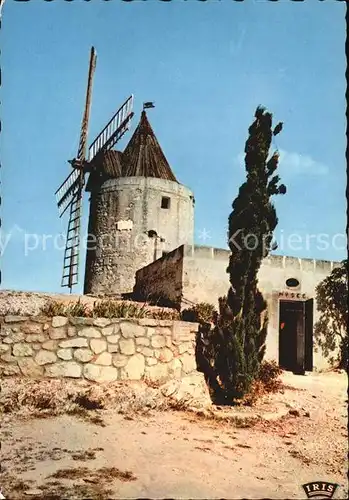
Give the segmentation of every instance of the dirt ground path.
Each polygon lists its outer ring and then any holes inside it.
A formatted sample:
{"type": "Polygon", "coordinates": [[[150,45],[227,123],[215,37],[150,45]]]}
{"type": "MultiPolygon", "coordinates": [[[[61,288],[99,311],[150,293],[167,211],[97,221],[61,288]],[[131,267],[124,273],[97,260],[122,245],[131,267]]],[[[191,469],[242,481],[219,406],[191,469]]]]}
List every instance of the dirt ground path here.
{"type": "Polygon", "coordinates": [[[309,481],[323,480],[340,484],[333,498],[342,499],[347,498],[347,379],[345,374],[332,373],[306,376],[283,375],[284,382],[300,390],[287,390],[283,395],[275,395],[275,400],[286,402],[291,408],[299,408],[294,413],[276,422],[261,422],[250,428],[238,428],[231,424],[199,419],[191,413],[171,412],[155,412],[147,416],[127,417],[108,411],[102,411],[104,426],[95,425],[74,417],[65,415],[46,419],[33,419],[22,422],[8,416],[2,427],[2,476],[0,489],[6,498],[64,499],[83,498],[116,499],[141,498],[209,499],[219,498],[234,499],[246,499],[305,499],[301,485],[309,481]]]}

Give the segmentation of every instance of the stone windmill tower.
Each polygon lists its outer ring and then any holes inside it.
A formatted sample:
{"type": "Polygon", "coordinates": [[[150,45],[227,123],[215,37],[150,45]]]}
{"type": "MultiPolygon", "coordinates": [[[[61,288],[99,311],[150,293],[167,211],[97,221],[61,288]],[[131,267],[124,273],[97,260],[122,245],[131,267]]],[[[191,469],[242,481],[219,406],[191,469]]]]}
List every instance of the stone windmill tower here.
{"type": "Polygon", "coordinates": [[[99,294],[120,294],[132,292],[135,281],[135,274],[137,270],[149,264],[163,255],[183,244],[192,244],[194,231],[194,197],[190,190],[178,182],[162,150],[143,109],[139,124],[124,151],[108,150],[101,156],[99,165],[91,173],[85,190],[90,192],[90,208],[84,289],[84,293],[99,294]]]}

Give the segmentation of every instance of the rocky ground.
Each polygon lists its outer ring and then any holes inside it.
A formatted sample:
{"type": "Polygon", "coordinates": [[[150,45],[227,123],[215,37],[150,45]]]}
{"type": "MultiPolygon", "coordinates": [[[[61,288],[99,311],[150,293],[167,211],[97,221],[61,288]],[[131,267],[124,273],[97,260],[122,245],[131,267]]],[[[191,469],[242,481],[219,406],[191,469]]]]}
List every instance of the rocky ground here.
{"type": "MultiPolygon", "coordinates": [[[[342,499],[347,498],[347,376],[342,373],[312,374],[301,377],[286,373],[282,378],[288,389],[264,399],[253,408],[228,410],[223,408],[209,408],[205,397],[199,402],[197,393],[183,405],[179,388],[168,384],[164,389],[148,388],[146,397],[134,389],[113,405],[100,405],[104,408],[77,411],[76,397],[70,408],[57,406],[54,411],[35,411],[33,400],[23,400],[26,391],[17,390],[17,403],[11,407],[10,394],[15,388],[7,381],[2,384],[4,409],[1,440],[2,468],[0,488],[5,498],[61,499],[162,498],[200,499],[204,498],[249,499],[271,498],[301,499],[305,497],[301,485],[309,481],[323,480],[340,484],[333,498],[342,499]]],[[[55,391],[51,390],[51,398],[41,398],[41,407],[51,407],[55,391]]],[[[111,393],[105,393],[105,398],[111,403],[111,393]]]]}

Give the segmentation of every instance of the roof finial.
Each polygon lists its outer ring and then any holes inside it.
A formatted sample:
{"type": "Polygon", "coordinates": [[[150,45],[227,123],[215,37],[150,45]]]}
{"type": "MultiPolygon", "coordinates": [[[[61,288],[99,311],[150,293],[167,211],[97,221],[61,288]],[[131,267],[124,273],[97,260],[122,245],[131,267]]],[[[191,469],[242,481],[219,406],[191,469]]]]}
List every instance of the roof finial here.
{"type": "Polygon", "coordinates": [[[154,102],[144,102],[143,105],[143,112],[146,109],[150,108],[154,108],[155,106],[154,102]]]}

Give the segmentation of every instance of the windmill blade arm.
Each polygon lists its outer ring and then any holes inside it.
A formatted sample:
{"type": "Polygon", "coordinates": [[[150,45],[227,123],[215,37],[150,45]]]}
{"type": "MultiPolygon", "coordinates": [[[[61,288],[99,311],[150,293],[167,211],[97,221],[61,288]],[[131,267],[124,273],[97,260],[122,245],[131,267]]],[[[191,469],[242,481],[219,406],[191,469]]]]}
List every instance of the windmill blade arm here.
{"type": "Polygon", "coordinates": [[[58,208],[66,210],[67,206],[66,205],[70,197],[78,187],[81,182],[81,174],[78,169],[74,169],[71,173],[60,186],[55,193],[57,202],[58,208]]]}
{"type": "Polygon", "coordinates": [[[96,62],[97,58],[96,53],[93,46],[91,49],[88,79],[86,94],[85,105],[83,117],[81,127],[81,131],[78,152],[77,158],[82,162],[85,160],[87,139],[89,122],[91,103],[93,80],[94,73],[96,66],[96,62]]]}
{"type": "Polygon", "coordinates": [[[132,107],[133,109],[133,95],[131,95],[118,110],[100,133],[92,143],[89,149],[89,162],[102,150],[110,149],[120,138],[125,132],[128,129],[129,123],[133,116],[132,107]]]}
{"type": "Polygon", "coordinates": [[[82,187],[78,186],[74,191],[72,200],[70,204],[70,213],[68,225],[65,249],[64,255],[62,279],[61,286],[70,288],[78,282],[79,260],[80,236],[81,227],[82,201],[82,187]]]}

